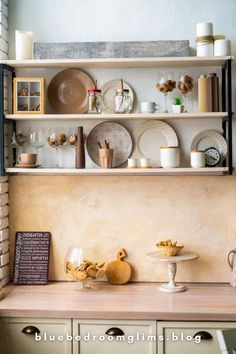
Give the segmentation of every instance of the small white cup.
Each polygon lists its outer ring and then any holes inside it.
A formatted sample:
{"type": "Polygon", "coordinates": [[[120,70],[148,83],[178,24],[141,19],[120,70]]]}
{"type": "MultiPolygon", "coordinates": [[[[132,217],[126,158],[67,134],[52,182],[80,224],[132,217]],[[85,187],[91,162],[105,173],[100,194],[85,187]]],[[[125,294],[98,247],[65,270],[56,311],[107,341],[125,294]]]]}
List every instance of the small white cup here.
{"type": "Polygon", "coordinates": [[[141,102],[141,112],[144,113],[148,114],[155,113],[158,109],[159,111],[160,107],[159,104],[158,104],[154,102],[141,102]]]}
{"type": "Polygon", "coordinates": [[[137,159],[131,156],[128,160],[128,168],[134,168],[138,167],[138,163],[137,159]]]}
{"type": "Polygon", "coordinates": [[[191,167],[194,168],[204,168],[205,166],[205,152],[203,151],[192,151],[191,154],[191,167]]]}
{"type": "Polygon", "coordinates": [[[144,157],[140,159],[140,167],[143,168],[149,168],[150,166],[150,160],[146,158],[144,158],[144,157]]]}

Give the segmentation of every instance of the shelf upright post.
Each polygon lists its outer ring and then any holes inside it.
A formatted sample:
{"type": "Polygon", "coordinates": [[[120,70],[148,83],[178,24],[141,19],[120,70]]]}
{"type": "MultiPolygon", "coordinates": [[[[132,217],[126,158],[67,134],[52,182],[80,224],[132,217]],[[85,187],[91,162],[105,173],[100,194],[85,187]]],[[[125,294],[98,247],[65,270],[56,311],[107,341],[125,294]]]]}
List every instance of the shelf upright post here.
{"type": "Polygon", "coordinates": [[[0,64],[0,176],[4,176],[5,174],[5,165],[4,161],[5,157],[4,150],[4,137],[5,139],[4,132],[4,64],[0,64]]]}
{"type": "Polygon", "coordinates": [[[228,59],[226,63],[227,73],[227,102],[228,122],[228,129],[227,133],[228,137],[228,159],[229,175],[232,175],[233,173],[233,163],[232,144],[232,79],[231,74],[232,76],[231,67],[231,59],[228,59]]]}

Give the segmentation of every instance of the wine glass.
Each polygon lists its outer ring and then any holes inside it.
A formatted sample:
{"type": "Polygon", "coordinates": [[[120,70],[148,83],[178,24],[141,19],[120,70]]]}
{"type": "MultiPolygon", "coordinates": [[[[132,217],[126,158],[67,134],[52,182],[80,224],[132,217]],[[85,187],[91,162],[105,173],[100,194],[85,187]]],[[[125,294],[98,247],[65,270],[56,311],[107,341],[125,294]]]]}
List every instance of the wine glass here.
{"type": "Polygon", "coordinates": [[[73,128],[73,127],[69,129],[67,137],[67,142],[72,148],[76,148],[77,142],[77,137],[76,128],[73,128]]]}
{"type": "Polygon", "coordinates": [[[65,271],[68,276],[72,279],[78,281],[80,284],[79,290],[86,288],[92,289],[96,289],[94,282],[98,279],[102,278],[105,273],[105,263],[102,257],[102,255],[97,248],[93,247],[70,247],[67,253],[65,260],[65,271]]]}
{"type": "Polygon", "coordinates": [[[36,149],[37,157],[39,154],[39,149],[45,146],[46,141],[45,140],[45,132],[44,128],[40,127],[31,127],[29,133],[29,139],[32,146],[33,147],[36,149]]]}
{"type": "Polygon", "coordinates": [[[67,141],[66,135],[65,133],[65,129],[60,127],[56,127],[54,128],[50,128],[48,131],[48,136],[47,140],[49,145],[50,146],[56,150],[56,168],[59,168],[59,149],[65,145],[67,141]]]}
{"type": "Polygon", "coordinates": [[[10,141],[10,145],[13,149],[14,152],[15,149],[15,153],[13,152],[13,164],[15,164],[17,160],[17,158],[23,151],[24,153],[24,146],[26,145],[27,141],[27,134],[25,130],[24,130],[21,129],[16,132],[17,131],[13,131],[12,136],[10,141]]]}

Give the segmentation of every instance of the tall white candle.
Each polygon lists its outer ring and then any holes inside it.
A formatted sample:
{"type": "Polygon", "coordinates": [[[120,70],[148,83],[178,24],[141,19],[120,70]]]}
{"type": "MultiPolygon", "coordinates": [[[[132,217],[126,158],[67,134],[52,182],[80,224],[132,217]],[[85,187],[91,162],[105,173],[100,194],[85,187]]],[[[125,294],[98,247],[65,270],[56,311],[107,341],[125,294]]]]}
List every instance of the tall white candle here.
{"type": "Polygon", "coordinates": [[[16,30],[15,33],[15,46],[16,56],[16,60],[23,60],[32,59],[32,40],[33,32],[27,31],[20,31],[16,30]]]}

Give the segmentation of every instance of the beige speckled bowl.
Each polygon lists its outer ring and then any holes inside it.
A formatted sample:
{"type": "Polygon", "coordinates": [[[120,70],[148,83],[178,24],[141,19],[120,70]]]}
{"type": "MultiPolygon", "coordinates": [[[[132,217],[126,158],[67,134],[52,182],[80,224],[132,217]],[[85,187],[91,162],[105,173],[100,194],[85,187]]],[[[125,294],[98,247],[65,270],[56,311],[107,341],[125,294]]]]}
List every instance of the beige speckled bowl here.
{"type": "Polygon", "coordinates": [[[158,251],[162,255],[167,257],[174,256],[178,255],[184,247],[183,245],[178,245],[176,246],[156,246],[158,251]]]}

